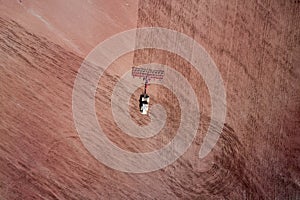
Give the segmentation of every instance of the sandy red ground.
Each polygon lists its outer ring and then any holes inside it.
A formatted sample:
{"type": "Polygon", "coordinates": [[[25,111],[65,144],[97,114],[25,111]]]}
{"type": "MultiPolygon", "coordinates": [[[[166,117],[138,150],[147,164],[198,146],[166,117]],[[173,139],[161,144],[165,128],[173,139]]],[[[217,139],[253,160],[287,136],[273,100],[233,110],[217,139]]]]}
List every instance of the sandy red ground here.
{"type": "MultiPolygon", "coordinates": [[[[300,4],[293,0],[247,1],[171,1],[163,0],[137,1],[130,0],[122,1],[87,0],[83,1],[34,1],[20,0],[16,1],[2,0],[0,4],[0,74],[1,114],[0,129],[0,199],[201,199],[300,199],[300,148],[300,4]],[[208,90],[202,78],[194,73],[192,66],[178,56],[159,50],[150,50],[136,51],[121,57],[114,62],[99,83],[96,105],[98,118],[109,138],[123,149],[135,152],[143,152],[162,147],[174,137],[180,118],[178,103],[173,93],[165,88],[154,84],[150,86],[149,92],[152,104],[159,103],[165,106],[168,117],[163,133],[148,140],[131,138],[120,131],[113,120],[110,108],[110,95],[118,77],[135,65],[151,62],[161,63],[173,67],[189,80],[197,96],[201,113],[200,125],[197,136],[188,151],[174,163],[158,171],[142,174],[132,174],[120,172],[107,167],[95,159],[85,148],[79,138],[73,121],[72,110],[72,94],[73,84],[78,70],[85,57],[98,43],[115,34],[132,28],[148,26],[159,26],[183,32],[193,38],[203,46],[211,56],[219,69],[224,81],[227,95],[227,113],[226,122],[220,139],[211,154],[203,160],[198,159],[198,152],[209,123],[211,106],[208,90]],[[167,99],[174,99],[171,103],[167,99]]],[[[136,110],[136,101],[142,89],[132,95],[129,107],[133,120],[142,125],[150,122],[148,117],[142,117],[136,110]]],[[[136,43],[143,42],[137,39],[136,43]]]]}

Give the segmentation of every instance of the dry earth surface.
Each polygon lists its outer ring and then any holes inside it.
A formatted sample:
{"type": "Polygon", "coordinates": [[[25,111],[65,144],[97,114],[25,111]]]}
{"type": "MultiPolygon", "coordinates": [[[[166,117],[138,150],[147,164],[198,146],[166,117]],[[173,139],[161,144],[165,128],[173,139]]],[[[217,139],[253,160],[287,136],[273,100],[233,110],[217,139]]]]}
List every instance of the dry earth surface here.
{"type": "MultiPolygon", "coordinates": [[[[212,0],[151,0],[147,1],[121,0],[106,1],[102,0],[80,0],[68,1],[56,0],[38,1],[20,0],[16,1],[0,0],[0,108],[1,112],[0,131],[0,199],[189,199],[300,199],[300,17],[300,2],[292,0],[255,0],[251,1],[233,0],[222,1],[212,0]],[[73,121],[72,108],[72,96],[73,84],[81,64],[90,51],[102,41],[117,33],[130,29],[157,26],[172,29],[186,34],[202,45],[214,60],[224,80],[227,98],[227,111],[226,122],[218,142],[212,152],[205,159],[199,159],[198,153],[210,121],[211,104],[208,90],[202,78],[186,60],[169,52],[155,49],[137,50],[120,57],[111,64],[103,77],[99,80],[95,104],[98,120],[110,140],[123,149],[134,152],[147,152],[164,146],[175,136],[180,122],[181,112],[178,101],[173,91],[154,83],[150,85],[151,106],[158,102],[164,106],[168,116],[165,126],[160,133],[150,139],[141,139],[130,137],[121,131],[115,123],[112,115],[110,100],[113,88],[121,76],[133,66],[153,62],[168,65],[182,74],[191,84],[196,94],[201,114],[197,135],[192,145],[185,154],[172,164],[158,171],[138,174],[116,171],[104,165],[93,157],[86,149],[80,140],[73,121]]],[[[141,116],[137,110],[138,99],[143,85],[131,95],[129,107],[130,116],[138,125],[145,125],[150,122],[148,116],[141,116]]],[[[143,38],[137,37],[136,46],[143,42],[143,38]]]]}

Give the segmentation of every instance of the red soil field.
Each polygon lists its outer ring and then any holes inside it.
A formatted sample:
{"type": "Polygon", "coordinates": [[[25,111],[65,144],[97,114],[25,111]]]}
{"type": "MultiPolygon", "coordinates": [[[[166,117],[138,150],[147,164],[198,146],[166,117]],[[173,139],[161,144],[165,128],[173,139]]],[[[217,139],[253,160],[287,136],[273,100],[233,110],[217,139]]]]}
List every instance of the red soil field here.
{"type": "MultiPolygon", "coordinates": [[[[0,112],[0,199],[8,200],[17,199],[212,199],[289,199],[296,200],[300,198],[300,2],[292,0],[223,1],[209,0],[178,0],[174,1],[160,0],[139,1],[129,0],[115,0],[111,1],[99,0],[54,0],[36,1],[20,0],[16,1],[0,0],[0,112]],[[112,169],[98,161],[85,147],[80,139],[73,120],[72,101],[73,86],[80,67],[85,58],[99,43],[116,34],[131,29],[144,27],[162,27],[184,33],[202,45],[214,61],[223,79],[226,92],[227,113],[225,123],[220,138],[210,154],[203,159],[199,159],[199,151],[210,122],[211,105],[209,91],[203,79],[188,62],[179,56],[166,51],[155,49],[136,50],[120,57],[113,62],[98,83],[95,106],[99,123],[110,140],[125,151],[146,152],[161,148],[173,139],[180,124],[181,112],[177,98],[173,91],[154,83],[149,86],[149,94],[151,98],[150,111],[152,105],[159,103],[166,109],[167,117],[165,125],[160,133],[148,139],[130,137],[117,127],[111,109],[111,95],[114,87],[122,75],[134,66],[153,62],[170,66],[184,76],[192,86],[197,98],[201,115],[196,137],[188,150],[175,162],[159,170],[147,173],[126,173],[112,169]]],[[[138,100],[143,85],[132,94],[128,107],[132,121],[142,126],[150,122],[149,116],[142,116],[138,110],[138,100]]],[[[136,37],[136,47],[143,42],[143,38],[136,37]]]]}

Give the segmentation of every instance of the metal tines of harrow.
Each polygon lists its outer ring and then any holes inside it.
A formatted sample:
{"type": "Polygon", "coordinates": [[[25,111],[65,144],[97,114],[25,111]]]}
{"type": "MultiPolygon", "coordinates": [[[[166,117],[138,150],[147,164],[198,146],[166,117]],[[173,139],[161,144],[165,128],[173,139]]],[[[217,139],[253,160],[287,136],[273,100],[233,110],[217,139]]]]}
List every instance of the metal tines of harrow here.
{"type": "Polygon", "coordinates": [[[147,76],[147,78],[162,80],[164,76],[164,70],[157,70],[153,69],[145,68],[132,67],[132,76],[135,77],[146,78],[147,76]]]}

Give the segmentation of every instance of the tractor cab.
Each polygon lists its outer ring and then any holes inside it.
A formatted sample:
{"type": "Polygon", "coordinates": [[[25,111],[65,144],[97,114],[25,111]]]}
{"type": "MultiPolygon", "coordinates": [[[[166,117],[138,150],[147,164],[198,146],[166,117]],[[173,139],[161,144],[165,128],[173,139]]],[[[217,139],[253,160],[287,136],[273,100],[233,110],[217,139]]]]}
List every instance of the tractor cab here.
{"type": "Polygon", "coordinates": [[[141,93],[139,102],[140,112],[141,114],[146,115],[148,111],[149,107],[149,103],[150,97],[146,94],[142,94],[141,93]]]}

